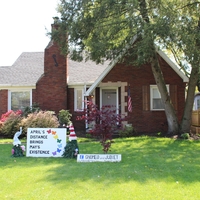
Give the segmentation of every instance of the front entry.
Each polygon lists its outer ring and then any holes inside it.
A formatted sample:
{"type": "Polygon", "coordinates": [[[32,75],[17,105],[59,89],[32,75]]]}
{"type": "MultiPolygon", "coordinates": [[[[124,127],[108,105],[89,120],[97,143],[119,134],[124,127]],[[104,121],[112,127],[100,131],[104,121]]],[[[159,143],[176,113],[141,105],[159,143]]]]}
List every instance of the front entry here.
{"type": "Polygon", "coordinates": [[[117,93],[117,89],[102,89],[101,92],[102,96],[101,94],[102,99],[101,97],[102,101],[101,102],[101,107],[104,106],[112,106],[112,109],[117,111],[118,110],[118,106],[116,105],[118,105],[117,101],[118,103],[117,95],[118,97],[117,93]]]}

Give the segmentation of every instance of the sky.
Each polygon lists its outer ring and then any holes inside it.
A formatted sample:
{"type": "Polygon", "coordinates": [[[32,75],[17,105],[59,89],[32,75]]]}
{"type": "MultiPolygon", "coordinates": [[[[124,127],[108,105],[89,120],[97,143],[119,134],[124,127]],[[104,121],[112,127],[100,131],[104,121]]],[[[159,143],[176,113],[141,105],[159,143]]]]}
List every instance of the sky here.
{"type": "Polygon", "coordinates": [[[43,52],[45,48],[48,45],[50,38],[45,34],[49,31],[51,31],[51,25],[53,22],[53,17],[59,16],[56,10],[57,5],[59,2],[59,0],[0,0],[0,66],[11,66],[15,62],[22,52],[43,52]]]}

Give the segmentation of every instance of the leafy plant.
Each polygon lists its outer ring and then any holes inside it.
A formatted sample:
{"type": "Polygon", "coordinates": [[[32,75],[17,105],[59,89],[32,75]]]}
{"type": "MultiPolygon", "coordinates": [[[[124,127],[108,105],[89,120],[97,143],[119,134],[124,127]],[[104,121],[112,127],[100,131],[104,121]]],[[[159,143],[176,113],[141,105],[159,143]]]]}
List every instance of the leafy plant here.
{"type": "Polygon", "coordinates": [[[189,133],[183,133],[182,135],[181,133],[181,138],[185,139],[189,139],[190,136],[189,133]]]}
{"type": "Polygon", "coordinates": [[[17,131],[18,131],[20,126],[19,127],[19,123],[20,123],[22,119],[21,114],[22,116],[22,112],[21,110],[15,111],[9,110],[11,111],[9,111],[2,115],[0,120],[1,124],[1,128],[0,130],[2,135],[8,137],[8,138],[12,138],[17,131]]]}
{"type": "Polygon", "coordinates": [[[18,144],[18,145],[13,146],[12,151],[12,156],[15,157],[23,157],[24,155],[25,147],[23,144],[22,146],[18,144]]]}
{"type": "Polygon", "coordinates": [[[28,114],[36,112],[39,112],[40,110],[40,108],[38,104],[37,103],[33,103],[33,105],[31,106],[26,107],[23,113],[23,116],[27,117],[28,115],[28,114]]]}
{"type": "Polygon", "coordinates": [[[62,109],[61,111],[60,109],[58,116],[60,124],[61,125],[65,124],[67,126],[71,124],[71,120],[72,114],[70,114],[69,110],[66,110],[62,109]]]}
{"type": "Polygon", "coordinates": [[[135,135],[136,133],[136,132],[132,125],[126,125],[125,128],[119,131],[119,136],[122,137],[130,137],[135,135]]]}
{"type": "Polygon", "coordinates": [[[79,149],[78,147],[77,140],[71,140],[73,141],[69,141],[66,146],[65,145],[64,151],[62,156],[66,158],[76,158],[78,153],[79,153],[79,149]]]}
{"type": "Polygon", "coordinates": [[[87,104],[87,108],[84,112],[84,114],[83,116],[79,116],[78,115],[77,120],[87,120],[87,121],[90,125],[92,122],[93,126],[93,130],[92,128],[88,133],[95,137],[99,139],[100,139],[100,144],[102,145],[104,153],[107,153],[109,150],[111,146],[112,140],[112,136],[115,131],[119,130],[121,122],[125,119],[122,119],[121,115],[117,114],[116,115],[116,110],[111,106],[104,106],[99,110],[98,110],[96,105],[94,105],[92,101],[88,101],[87,104]]]}
{"type": "Polygon", "coordinates": [[[54,112],[48,111],[40,111],[38,112],[37,112],[29,114],[27,118],[23,118],[20,125],[21,126],[27,131],[27,128],[57,128],[59,125],[58,119],[54,114],[54,112]]]}

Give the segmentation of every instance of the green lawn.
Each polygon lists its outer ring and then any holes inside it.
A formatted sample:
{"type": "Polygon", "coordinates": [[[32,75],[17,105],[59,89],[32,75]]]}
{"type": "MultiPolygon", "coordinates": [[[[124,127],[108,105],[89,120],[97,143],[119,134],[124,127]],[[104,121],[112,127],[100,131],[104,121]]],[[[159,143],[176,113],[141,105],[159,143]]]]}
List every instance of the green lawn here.
{"type": "MultiPolygon", "coordinates": [[[[118,163],[77,163],[75,159],[55,158],[33,158],[27,157],[15,158],[11,157],[12,144],[3,144],[6,142],[12,142],[12,140],[0,140],[0,199],[27,200],[66,200],[70,199],[85,200],[127,200],[125,199],[136,200],[200,200],[200,141],[180,140],[175,140],[167,138],[160,138],[138,137],[137,138],[115,139],[110,153],[122,154],[122,161],[118,163]]],[[[102,153],[100,144],[97,142],[88,142],[78,139],[80,153],[102,153]]]]}

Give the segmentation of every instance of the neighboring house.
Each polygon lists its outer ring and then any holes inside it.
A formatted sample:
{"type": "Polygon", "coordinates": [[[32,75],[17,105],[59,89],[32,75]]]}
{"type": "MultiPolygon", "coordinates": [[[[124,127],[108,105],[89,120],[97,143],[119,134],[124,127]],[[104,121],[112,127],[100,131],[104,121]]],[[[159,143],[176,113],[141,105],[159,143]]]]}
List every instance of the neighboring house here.
{"type": "MultiPolygon", "coordinates": [[[[116,61],[110,62],[106,62],[102,65],[98,65],[91,61],[85,62],[75,62],[60,55],[58,46],[51,41],[44,52],[35,52],[23,53],[11,67],[0,67],[0,115],[12,109],[13,110],[21,109],[34,103],[38,103],[43,110],[52,110],[57,113],[62,109],[68,109],[73,115],[73,122],[76,130],[84,130],[85,124],[74,119],[84,110],[84,98],[91,97],[94,102],[100,108],[104,105],[115,105],[118,113],[124,115],[129,116],[127,123],[132,124],[135,129],[139,132],[148,133],[167,131],[167,122],[160,96],[151,69],[150,65],[147,64],[140,67],[127,66],[116,61]],[[128,96],[128,87],[130,84],[130,92],[132,100],[132,112],[128,112],[127,106],[128,96]]],[[[185,98],[185,87],[188,79],[178,68],[162,51],[158,51],[159,61],[164,75],[165,81],[179,120],[180,120],[183,113],[185,98]]]]}
{"type": "Polygon", "coordinates": [[[198,94],[195,94],[194,101],[194,105],[193,110],[199,110],[200,108],[200,93],[196,93],[198,94]]]}

